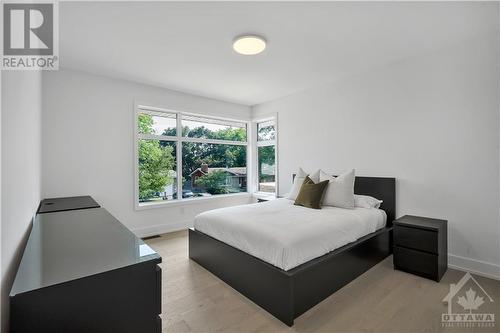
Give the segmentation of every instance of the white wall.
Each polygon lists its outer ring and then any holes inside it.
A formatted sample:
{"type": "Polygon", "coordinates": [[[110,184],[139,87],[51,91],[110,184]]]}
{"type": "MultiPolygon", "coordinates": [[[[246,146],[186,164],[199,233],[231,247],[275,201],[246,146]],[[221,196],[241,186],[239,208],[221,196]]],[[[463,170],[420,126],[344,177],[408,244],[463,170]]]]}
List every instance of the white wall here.
{"type": "Polygon", "coordinates": [[[337,82],[305,91],[271,102],[253,107],[254,117],[270,113],[279,112],[279,137],[280,193],[285,193],[290,189],[292,173],[301,165],[307,170],[321,168],[336,173],[355,167],[358,175],[379,176],[392,176],[397,178],[397,215],[412,214],[448,219],[450,264],[500,277],[499,168],[499,37],[497,33],[421,57],[412,58],[343,79],[337,82]]]}
{"type": "Polygon", "coordinates": [[[32,71],[3,71],[2,76],[2,95],[1,148],[2,152],[1,159],[1,204],[2,208],[1,215],[1,264],[2,326],[2,332],[8,332],[8,296],[31,225],[32,220],[39,203],[41,191],[41,82],[41,73],[32,71]]]}
{"type": "Polygon", "coordinates": [[[134,99],[157,106],[182,111],[186,111],[246,120],[250,118],[250,107],[237,105],[145,85],[68,70],[52,71],[43,74],[43,122],[42,127],[43,141],[43,197],[69,196],[90,194],[117,218],[141,236],[181,229],[192,223],[193,217],[200,212],[214,208],[250,202],[248,197],[237,197],[211,200],[185,206],[175,206],[134,211],[134,99]]]}

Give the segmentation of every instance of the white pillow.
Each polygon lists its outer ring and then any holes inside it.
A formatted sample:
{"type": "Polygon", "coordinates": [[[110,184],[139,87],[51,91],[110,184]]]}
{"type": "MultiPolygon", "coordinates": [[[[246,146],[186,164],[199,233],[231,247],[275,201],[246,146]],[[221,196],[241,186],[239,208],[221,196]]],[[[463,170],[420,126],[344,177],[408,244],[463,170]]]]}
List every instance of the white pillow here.
{"type": "Polygon", "coordinates": [[[295,200],[305,179],[306,176],[310,176],[309,177],[314,183],[318,183],[319,182],[319,178],[320,170],[308,175],[302,168],[299,168],[299,169],[295,176],[292,187],[291,191],[286,195],[286,198],[291,200],[295,200]]]}
{"type": "Polygon", "coordinates": [[[320,171],[320,181],[329,180],[329,183],[324,195],[322,204],[328,206],[333,206],[343,208],[354,209],[354,192],[355,170],[353,169],[349,171],[342,174],[337,177],[332,176],[320,171]]]}
{"type": "Polygon", "coordinates": [[[368,208],[380,208],[380,206],[383,201],[370,196],[362,195],[354,195],[355,207],[368,208]]]}

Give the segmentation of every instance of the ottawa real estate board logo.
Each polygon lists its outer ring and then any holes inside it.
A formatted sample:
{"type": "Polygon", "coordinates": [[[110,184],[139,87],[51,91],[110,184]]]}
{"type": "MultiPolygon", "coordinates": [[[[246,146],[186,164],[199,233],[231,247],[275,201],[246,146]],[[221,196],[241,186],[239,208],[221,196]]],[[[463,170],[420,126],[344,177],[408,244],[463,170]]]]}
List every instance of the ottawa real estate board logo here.
{"type": "Polygon", "coordinates": [[[495,327],[495,313],[497,309],[496,305],[493,299],[468,271],[457,284],[450,284],[450,291],[443,300],[447,304],[448,312],[442,314],[441,319],[442,327],[478,328],[491,328],[495,327]]]}
{"type": "Polygon", "coordinates": [[[3,23],[2,26],[2,49],[1,70],[57,70],[59,65],[58,48],[58,5],[56,1],[31,2],[13,1],[2,1],[2,11],[1,15],[3,23]]]}

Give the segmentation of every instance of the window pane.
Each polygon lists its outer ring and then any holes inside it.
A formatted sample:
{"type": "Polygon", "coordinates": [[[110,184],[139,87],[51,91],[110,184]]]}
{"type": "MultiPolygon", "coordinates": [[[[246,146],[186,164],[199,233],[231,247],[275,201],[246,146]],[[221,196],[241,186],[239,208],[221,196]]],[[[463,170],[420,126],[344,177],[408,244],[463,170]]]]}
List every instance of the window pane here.
{"type": "Polygon", "coordinates": [[[177,184],[176,161],[176,142],[171,141],[149,140],[139,140],[138,148],[139,150],[139,203],[152,202],[161,202],[167,200],[172,200],[177,198],[177,184]]]}
{"type": "Polygon", "coordinates": [[[247,131],[245,123],[234,122],[194,116],[182,115],[182,134],[184,137],[212,139],[236,141],[246,141],[247,137],[247,131]]]}
{"type": "Polygon", "coordinates": [[[176,113],[171,113],[156,111],[140,111],[138,118],[139,133],[144,134],[164,135],[171,136],[176,136],[176,113]]]}
{"type": "Polygon", "coordinates": [[[275,120],[269,120],[271,121],[261,122],[257,124],[257,140],[260,141],[266,141],[275,140],[276,134],[275,124],[275,120]]]}
{"type": "Polygon", "coordinates": [[[246,146],[218,144],[213,144],[182,142],[183,166],[182,174],[183,180],[183,198],[217,195],[242,192],[246,192],[247,188],[246,146]]]}
{"type": "Polygon", "coordinates": [[[264,146],[262,147],[258,147],[258,166],[259,180],[258,191],[265,192],[276,192],[275,163],[275,146],[264,146]]]}

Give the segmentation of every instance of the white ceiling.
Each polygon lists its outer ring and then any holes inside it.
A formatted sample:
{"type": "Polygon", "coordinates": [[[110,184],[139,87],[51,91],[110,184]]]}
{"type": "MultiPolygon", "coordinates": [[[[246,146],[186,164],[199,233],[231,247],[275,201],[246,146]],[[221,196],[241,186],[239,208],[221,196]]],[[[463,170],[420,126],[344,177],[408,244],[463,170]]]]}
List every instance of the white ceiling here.
{"type": "Polygon", "coordinates": [[[273,2],[213,2],[141,2],[61,2],[60,7],[60,56],[61,66],[135,81],[242,104],[252,105],[275,99],[370,67],[383,65],[398,59],[424,54],[471,37],[497,29],[499,24],[498,3],[412,2],[385,3],[365,2],[314,2],[273,2]],[[268,47],[264,53],[256,56],[237,55],[231,48],[233,38],[243,33],[259,33],[268,39],[268,47]]]}

